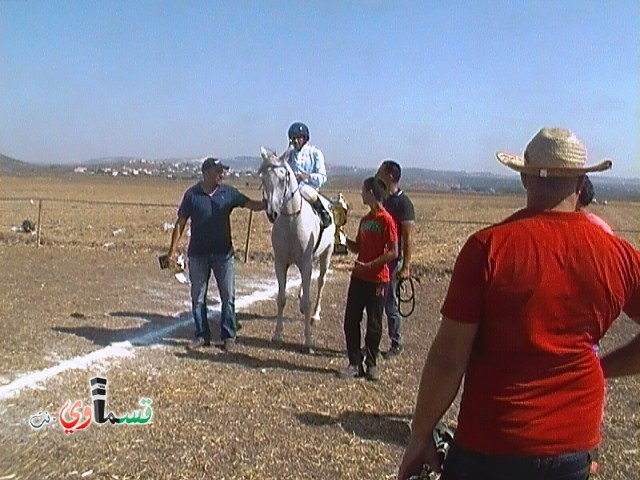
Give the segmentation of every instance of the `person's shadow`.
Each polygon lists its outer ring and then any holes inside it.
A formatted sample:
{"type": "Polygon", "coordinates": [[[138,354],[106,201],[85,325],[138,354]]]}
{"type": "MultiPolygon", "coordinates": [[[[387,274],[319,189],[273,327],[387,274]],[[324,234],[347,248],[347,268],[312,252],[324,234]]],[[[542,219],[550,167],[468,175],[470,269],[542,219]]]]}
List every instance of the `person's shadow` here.
{"type": "MultiPolygon", "coordinates": [[[[143,320],[140,325],[128,328],[110,328],[103,326],[85,325],[74,327],[63,326],[51,328],[57,332],[71,334],[84,338],[99,346],[107,346],[113,343],[128,341],[135,345],[142,346],[156,344],[176,345],[182,343],[171,338],[165,338],[164,331],[168,334],[182,330],[180,323],[185,323],[191,316],[191,311],[186,311],[174,316],[148,312],[117,311],[108,313],[110,317],[123,318],[133,318],[143,320]]],[[[85,315],[75,312],[71,316],[77,319],[85,319],[85,315]]]]}
{"type": "Polygon", "coordinates": [[[318,426],[336,425],[341,426],[344,431],[365,440],[373,440],[396,445],[403,448],[408,445],[410,437],[410,421],[412,417],[409,413],[405,415],[385,413],[381,414],[358,411],[347,411],[335,417],[314,412],[307,412],[296,414],[297,419],[302,423],[309,426],[318,426]]]}
{"type": "MultiPolygon", "coordinates": [[[[128,341],[137,346],[160,344],[172,346],[183,346],[192,339],[193,327],[189,321],[192,317],[191,311],[186,311],[174,316],[150,312],[130,311],[116,311],[108,313],[109,317],[143,320],[140,325],[128,328],[109,328],[105,326],[84,325],[73,327],[62,326],[51,328],[57,332],[71,334],[84,338],[99,346],[107,346],[113,343],[128,341]]],[[[215,310],[210,310],[208,316],[212,333],[219,335],[219,312],[215,310]]],[[[238,313],[237,318],[238,322],[257,320],[268,318],[258,314],[238,313]]],[[[79,312],[73,312],[70,316],[77,320],[87,320],[86,316],[79,312]]]]}
{"type": "MultiPolygon", "coordinates": [[[[238,341],[241,345],[245,345],[251,347],[261,349],[269,349],[281,351],[286,351],[292,353],[300,353],[304,351],[303,343],[298,343],[286,341],[274,342],[272,340],[260,337],[252,337],[239,334],[238,341]]],[[[315,346],[313,356],[332,357],[341,357],[345,356],[345,352],[341,350],[337,350],[323,347],[315,346]]]]}

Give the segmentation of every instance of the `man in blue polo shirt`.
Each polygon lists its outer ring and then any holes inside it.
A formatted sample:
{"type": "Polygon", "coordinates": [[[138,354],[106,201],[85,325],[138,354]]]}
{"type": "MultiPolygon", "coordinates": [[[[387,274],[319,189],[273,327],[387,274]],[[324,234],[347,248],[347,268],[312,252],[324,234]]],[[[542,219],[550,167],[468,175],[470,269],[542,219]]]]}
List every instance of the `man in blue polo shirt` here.
{"type": "Polygon", "coordinates": [[[191,287],[192,311],[196,329],[195,339],[187,348],[194,349],[210,345],[211,334],[207,316],[206,300],[209,280],[212,270],[216,280],[221,301],[221,336],[224,351],[233,351],[236,333],[234,252],[231,237],[230,214],[235,207],[243,207],[255,211],[264,210],[263,202],[251,200],[232,186],[223,184],[225,172],[229,167],[223,164],[217,158],[207,157],[201,167],[203,180],[189,188],[185,193],[178,211],[178,217],[172,235],[168,254],[170,261],[176,262],[177,256],[177,247],[186,226],[187,220],[191,219],[191,237],[188,248],[189,272],[191,287]]]}

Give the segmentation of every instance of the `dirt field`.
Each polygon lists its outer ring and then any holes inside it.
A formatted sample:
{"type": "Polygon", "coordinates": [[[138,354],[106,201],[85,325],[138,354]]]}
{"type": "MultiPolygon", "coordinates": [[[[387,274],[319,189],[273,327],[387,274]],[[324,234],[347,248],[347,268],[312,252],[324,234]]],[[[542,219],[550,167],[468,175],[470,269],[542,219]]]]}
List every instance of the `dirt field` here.
{"type": "MultiPolygon", "coordinates": [[[[299,353],[303,330],[293,288],[288,299],[284,347],[275,349],[269,342],[273,329],[275,281],[271,266],[270,227],[263,214],[252,217],[249,263],[243,263],[249,214],[245,209],[234,212],[232,221],[237,257],[237,308],[242,326],[237,353],[226,354],[213,347],[189,354],[183,347],[192,337],[188,289],[157,268],[157,256],[167,250],[170,234],[163,224],[172,223],[182,194],[189,184],[161,180],[78,176],[66,178],[0,177],[0,232],[0,480],[13,479],[392,479],[409,435],[408,426],[422,364],[438,324],[438,312],[457,250],[472,231],[505,217],[523,204],[523,197],[469,196],[410,192],[418,214],[416,271],[422,277],[416,291],[417,310],[405,323],[406,354],[381,365],[381,383],[337,379],[334,373],[345,365],[344,340],[341,325],[351,257],[335,257],[323,305],[323,318],[314,331],[318,352],[313,357],[299,353]],[[117,413],[132,412],[143,396],[153,400],[153,419],[148,425],[91,425],[68,436],[56,423],[33,431],[27,420],[42,410],[57,416],[67,400],[91,403],[89,379],[97,375],[108,377],[108,410],[117,413]],[[36,248],[36,235],[10,231],[27,219],[36,222],[41,198],[41,248],[36,248]],[[5,389],[32,372],[45,372],[37,388],[5,389]],[[45,370],[60,366],[60,373],[45,370]]],[[[640,479],[640,377],[610,382],[600,459],[603,479],[640,479]]],[[[639,204],[610,202],[593,210],[614,225],[619,234],[640,246],[639,204]]],[[[602,342],[605,353],[639,331],[637,326],[621,318],[602,342]]],[[[364,210],[357,192],[344,192],[352,208],[347,232],[352,235],[364,210]]],[[[260,197],[256,186],[237,185],[252,198],[260,197]]],[[[445,416],[448,423],[455,426],[456,406],[445,416]]]]}

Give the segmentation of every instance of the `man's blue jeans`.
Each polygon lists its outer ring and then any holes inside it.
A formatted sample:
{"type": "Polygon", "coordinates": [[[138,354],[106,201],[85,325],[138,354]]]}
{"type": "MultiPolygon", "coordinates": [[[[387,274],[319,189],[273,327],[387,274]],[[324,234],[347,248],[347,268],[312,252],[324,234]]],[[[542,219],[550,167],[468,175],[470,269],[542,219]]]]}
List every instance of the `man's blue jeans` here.
{"type": "Polygon", "coordinates": [[[585,480],[589,478],[591,460],[589,452],[583,452],[563,454],[547,457],[506,457],[487,455],[462,449],[454,443],[451,447],[445,462],[441,480],[573,480],[585,480]]]}
{"type": "Polygon", "coordinates": [[[212,337],[207,317],[207,306],[206,301],[209,281],[212,270],[217,284],[221,302],[221,311],[220,320],[222,340],[232,339],[236,338],[235,287],[234,257],[232,253],[222,255],[214,254],[206,256],[189,256],[189,272],[191,287],[192,311],[196,330],[195,334],[196,338],[200,337],[207,341],[212,337]]]}
{"type": "Polygon", "coordinates": [[[398,283],[397,274],[401,267],[401,262],[399,259],[388,264],[390,269],[391,279],[389,283],[384,307],[387,318],[388,326],[388,332],[392,347],[399,347],[401,344],[401,337],[400,333],[401,317],[398,310],[397,297],[396,291],[398,283]]]}

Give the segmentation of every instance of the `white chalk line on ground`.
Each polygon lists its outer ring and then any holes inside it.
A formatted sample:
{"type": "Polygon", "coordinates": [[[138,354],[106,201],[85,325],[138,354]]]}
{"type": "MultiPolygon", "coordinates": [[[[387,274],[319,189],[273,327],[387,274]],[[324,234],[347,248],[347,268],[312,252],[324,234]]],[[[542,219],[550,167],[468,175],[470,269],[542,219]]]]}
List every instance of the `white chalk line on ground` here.
{"type": "MultiPolygon", "coordinates": [[[[52,367],[23,374],[10,383],[0,387],[0,400],[11,398],[18,395],[24,388],[37,389],[41,383],[65,371],[76,369],[84,369],[97,363],[102,363],[109,359],[130,357],[134,356],[134,347],[148,345],[157,339],[168,335],[193,323],[190,312],[187,317],[173,324],[132,338],[126,341],[112,343],[108,346],[85,355],[76,357],[63,361],[52,367]]],[[[277,294],[278,288],[277,284],[274,280],[270,287],[236,299],[236,309],[246,308],[257,302],[271,299],[277,294]]],[[[301,285],[301,278],[290,278],[287,283],[287,290],[301,285]]],[[[177,314],[176,319],[182,318],[186,314],[177,314]]],[[[315,271],[313,277],[317,278],[319,272],[315,271]]]]}

